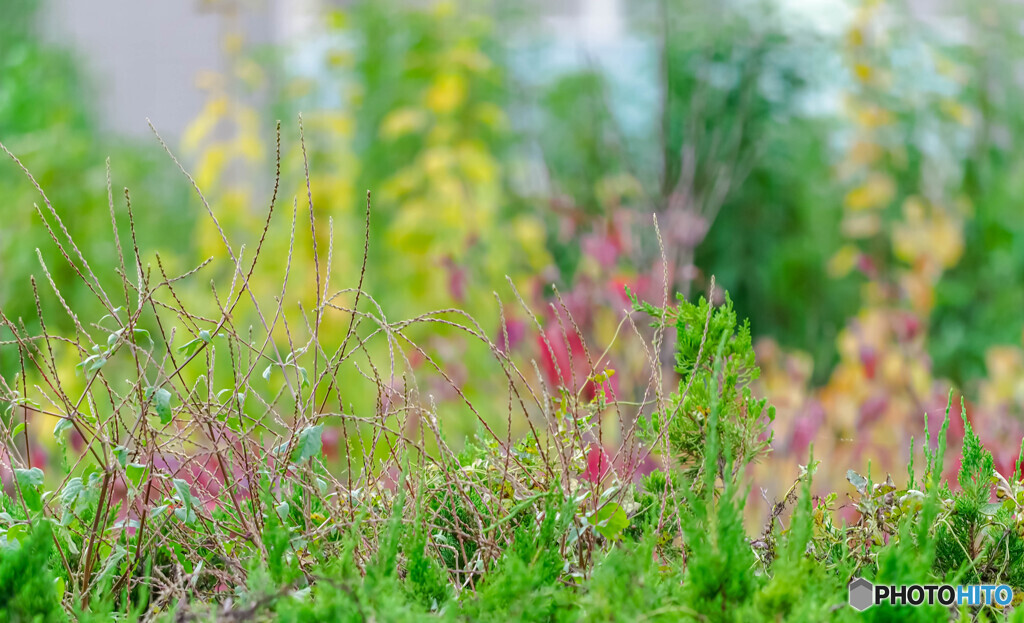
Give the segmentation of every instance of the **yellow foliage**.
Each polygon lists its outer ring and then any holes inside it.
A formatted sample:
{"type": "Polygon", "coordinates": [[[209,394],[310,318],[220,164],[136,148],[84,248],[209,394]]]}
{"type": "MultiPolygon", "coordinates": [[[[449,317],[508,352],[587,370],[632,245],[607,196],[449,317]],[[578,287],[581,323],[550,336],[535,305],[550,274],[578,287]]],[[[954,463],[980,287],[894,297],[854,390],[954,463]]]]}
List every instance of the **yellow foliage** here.
{"type": "Polygon", "coordinates": [[[866,129],[874,129],[889,125],[893,122],[893,115],[888,111],[876,105],[869,105],[865,106],[853,105],[851,111],[855,122],[860,126],[866,129]]]}
{"type": "Polygon", "coordinates": [[[471,72],[478,73],[482,73],[492,69],[493,64],[489,58],[485,55],[470,41],[464,41],[452,48],[449,53],[448,62],[454,66],[459,66],[471,72]]]}
{"type": "Polygon", "coordinates": [[[409,166],[400,170],[392,176],[382,185],[381,194],[382,198],[386,200],[395,200],[400,199],[414,192],[421,185],[423,178],[423,172],[421,168],[417,166],[409,166]]]}
{"type": "Polygon", "coordinates": [[[863,46],[865,41],[864,32],[861,27],[855,26],[847,33],[847,41],[850,46],[856,48],[863,46]]]}
{"type": "Polygon", "coordinates": [[[855,210],[878,209],[884,208],[891,202],[895,195],[896,189],[895,183],[888,174],[880,172],[871,173],[864,183],[848,192],[843,203],[848,209],[855,210]]]}
{"type": "Polygon", "coordinates": [[[1024,354],[1020,347],[1004,345],[991,347],[986,353],[987,378],[982,382],[979,393],[982,404],[989,408],[996,408],[1010,402],[1019,408],[1024,406],[1024,354]]]}
{"type": "Polygon", "coordinates": [[[476,118],[486,126],[492,129],[501,131],[506,129],[508,125],[508,118],[504,111],[498,106],[490,102],[484,102],[475,106],[475,112],[476,118]]]}
{"type": "Polygon", "coordinates": [[[416,108],[406,107],[393,110],[382,120],[380,132],[381,137],[388,140],[394,140],[408,134],[421,131],[429,123],[425,111],[416,108]]]}
{"type": "Polygon", "coordinates": [[[187,152],[194,152],[199,149],[200,143],[214,130],[227,108],[226,100],[222,97],[217,97],[206,102],[202,112],[186,127],[181,139],[181,147],[187,152]]]}
{"type": "Polygon", "coordinates": [[[532,270],[538,270],[546,266],[550,262],[546,246],[545,231],[543,226],[534,216],[519,216],[512,225],[515,237],[523,249],[532,270]]]}
{"type": "Polygon", "coordinates": [[[874,72],[870,66],[864,63],[856,63],[854,66],[854,75],[860,82],[865,83],[871,82],[874,72]]]}
{"type": "Polygon", "coordinates": [[[875,142],[862,138],[855,141],[847,154],[847,161],[854,165],[867,166],[874,164],[884,153],[883,148],[875,142]]]}
{"type": "Polygon", "coordinates": [[[349,51],[337,50],[332,50],[327,53],[326,60],[327,65],[335,69],[346,69],[351,67],[354,65],[355,59],[354,55],[349,51]]]}
{"type": "Polygon", "coordinates": [[[623,173],[604,177],[596,183],[595,194],[602,206],[611,209],[616,207],[627,200],[639,197],[642,192],[642,187],[639,181],[633,176],[627,173],[623,173]]]}
{"type": "Polygon", "coordinates": [[[892,238],[894,253],[900,259],[910,264],[923,264],[932,274],[956,265],[964,251],[962,223],[944,210],[935,208],[928,209],[920,198],[910,197],[903,204],[904,220],[894,226],[892,238]]]}
{"type": "Polygon", "coordinates": [[[882,220],[880,215],[874,212],[866,213],[846,214],[841,223],[841,230],[844,236],[851,239],[860,239],[872,237],[880,232],[882,225],[882,220]]]}
{"type": "Polygon", "coordinates": [[[424,170],[428,178],[445,175],[450,171],[454,164],[455,158],[451,148],[446,145],[439,145],[428,148],[422,155],[420,159],[424,170]]]}
{"type": "Polygon", "coordinates": [[[476,141],[465,141],[457,146],[459,166],[471,183],[490,184],[496,181],[498,164],[482,144],[476,141]]]}
{"type": "Polygon", "coordinates": [[[855,266],[860,253],[859,249],[855,246],[851,244],[846,244],[841,247],[830,259],[827,266],[827,270],[829,275],[834,278],[840,278],[845,276],[851,272],[855,266]]]}
{"type": "Polygon", "coordinates": [[[467,93],[467,86],[466,81],[462,74],[454,72],[446,72],[437,76],[425,94],[425,104],[428,109],[437,114],[450,114],[460,107],[466,99],[467,93]]]}
{"type": "Polygon", "coordinates": [[[250,59],[240,59],[234,69],[235,75],[248,89],[253,90],[260,88],[265,85],[266,77],[261,65],[250,59]]]}
{"type": "Polygon", "coordinates": [[[229,159],[229,151],[226,145],[222,144],[210,145],[202,154],[199,160],[196,171],[195,178],[199,187],[208,189],[212,187],[215,181],[219,180],[222,176],[229,159]]]}
{"type": "Polygon", "coordinates": [[[955,100],[947,98],[940,103],[940,110],[958,124],[967,127],[972,125],[973,117],[972,112],[965,106],[955,100]]]}
{"type": "Polygon", "coordinates": [[[232,56],[238,55],[242,51],[244,44],[244,38],[242,34],[238,32],[233,32],[225,35],[222,40],[222,48],[227,55],[232,56]]]}

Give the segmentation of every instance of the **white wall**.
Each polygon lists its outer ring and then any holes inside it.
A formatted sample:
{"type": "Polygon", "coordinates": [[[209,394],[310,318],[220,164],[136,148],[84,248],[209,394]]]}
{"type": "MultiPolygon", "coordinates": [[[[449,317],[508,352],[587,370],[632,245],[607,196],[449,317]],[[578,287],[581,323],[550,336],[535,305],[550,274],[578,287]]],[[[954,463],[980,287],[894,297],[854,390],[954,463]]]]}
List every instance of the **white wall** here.
{"type": "MultiPolygon", "coordinates": [[[[100,111],[104,127],[128,135],[143,135],[149,132],[146,122],[147,116],[168,140],[178,136],[203,105],[204,97],[196,85],[196,77],[203,70],[222,71],[224,62],[221,52],[222,33],[228,25],[226,18],[203,9],[201,1],[193,0],[49,0],[44,12],[43,28],[48,37],[75,50],[81,56],[92,83],[98,91],[100,111]]],[[[264,14],[242,18],[242,26],[251,40],[264,41],[270,36],[269,18],[264,14]]]]}

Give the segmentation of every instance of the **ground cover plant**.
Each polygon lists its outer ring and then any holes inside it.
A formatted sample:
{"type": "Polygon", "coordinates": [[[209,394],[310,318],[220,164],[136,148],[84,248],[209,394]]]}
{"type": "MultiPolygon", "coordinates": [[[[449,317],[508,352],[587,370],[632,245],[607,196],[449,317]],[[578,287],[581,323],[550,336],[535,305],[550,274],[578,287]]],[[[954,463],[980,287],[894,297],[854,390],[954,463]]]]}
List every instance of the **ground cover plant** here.
{"type": "MultiPolygon", "coordinates": [[[[182,274],[167,274],[159,255],[138,247],[130,190],[116,193],[108,180],[111,238],[119,258],[114,266],[89,264],[41,188],[43,226],[66,265],[96,298],[91,308],[68,307],[46,261],[26,287],[41,323],[38,332],[0,309],[0,320],[14,338],[0,345],[18,361],[18,372],[0,382],[3,493],[0,499],[0,619],[13,621],[112,620],[459,620],[592,621],[596,620],[803,621],[911,618],[925,620],[1021,618],[1009,608],[874,607],[861,614],[846,606],[848,581],[990,583],[1024,589],[1021,459],[1003,474],[951,396],[939,431],[922,416],[925,465],[915,465],[911,446],[907,475],[875,474],[868,465],[849,465],[849,488],[821,497],[811,489],[819,462],[810,451],[787,495],[775,501],[766,524],[751,529],[744,521],[750,486],[749,467],[771,452],[774,408],[750,390],[758,375],[749,325],[738,317],[729,298],[668,296],[647,302],[627,291],[632,308],[621,323],[621,335],[647,359],[651,381],[639,402],[619,398],[605,353],[589,349],[564,304],[554,307],[554,326],[539,326],[558,382],[533,361],[522,367],[500,346],[508,328],[495,335],[455,308],[392,321],[362,286],[371,263],[343,276],[333,270],[333,222],[317,221],[314,192],[284,203],[272,192],[261,233],[254,241],[230,241],[197,184],[196,199],[229,258],[226,268],[206,261],[182,274]],[[409,330],[412,326],[459,331],[488,348],[494,365],[475,373],[500,379],[502,412],[477,409],[409,330]],[[478,432],[465,441],[447,433],[452,418],[422,376],[446,380],[476,419],[478,432]],[[33,455],[33,436],[53,435],[63,449],[56,468],[33,455]],[[262,243],[270,228],[288,228],[287,254],[268,257],[262,243]],[[57,333],[42,322],[44,305],[64,310],[73,329],[57,333]],[[362,387],[376,392],[374,409],[356,409],[345,398],[362,387]],[[960,462],[945,452],[951,424],[964,427],[960,462]],[[187,280],[203,280],[207,295],[184,300],[178,293],[187,280]],[[250,284],[273,275],[280,280],[277,293],[261,297],[250,284]],[[610,452],[603,437],[609,422],[620,427],[619,444],[610,452]],[[292,283],[292,268],[303,262],[314,282],[292,283]],[[313,307],[294,302],[296,289],[313,287],[313,307]],[[836,517],[842,498],[857,510],[853,522],[836,517]],[[662,376],[661,358],[670,349],[676,375],[662,376]],[[565,342],[566,359],[554,356],[555,341],[565,342]],[[514,431],[513,418],[527,422],[525,434],[514,431]],[[328,455],[338,457],[342,469],[328,469],[328,455]],[[70,357],[79,363],[71,372],[59,365],[70,357]],[[293,253],[304,236],[309,253],[293,253]],[[329,322],[346,330],[320,332],[329,322]]],[[[511,283],[494,301],[501,319],[513,304],[535,323],[541,323],[511,283]]],[[[374,218],[369,194],[364,215],[374,218]]]]}

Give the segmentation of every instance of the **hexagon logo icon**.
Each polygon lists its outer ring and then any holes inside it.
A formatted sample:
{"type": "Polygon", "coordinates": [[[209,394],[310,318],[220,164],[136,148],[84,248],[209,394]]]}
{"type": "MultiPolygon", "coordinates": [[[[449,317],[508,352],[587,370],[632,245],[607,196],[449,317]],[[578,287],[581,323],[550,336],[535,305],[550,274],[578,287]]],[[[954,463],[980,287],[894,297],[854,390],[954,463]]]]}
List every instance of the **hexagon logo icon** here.
{"type": "Polygon", "coordinates": [[[849,583],[849,603],[851,607],[858,611],[863,611],[873,605],[873,584],[867,580],[862,578],[856,578],[849,583]]]}

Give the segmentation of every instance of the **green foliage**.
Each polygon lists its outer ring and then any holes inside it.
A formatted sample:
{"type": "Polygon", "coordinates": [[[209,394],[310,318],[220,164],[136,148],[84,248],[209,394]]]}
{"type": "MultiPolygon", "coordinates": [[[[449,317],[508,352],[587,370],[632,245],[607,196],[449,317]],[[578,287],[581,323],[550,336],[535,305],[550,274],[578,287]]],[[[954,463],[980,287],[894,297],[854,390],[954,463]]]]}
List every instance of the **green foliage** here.
{"type": "MultiPolygon", "coordinates": [[[[713,397],[709,407],[702,471],[703,486],[684,489],[687,512],[682,515],[683,529],[688,551],[685,583],[686,603],[696,611],[706,613],[720,621],[742,620],[738,606],[745,605],[754,593],[756,578],[750,571],[754,565],[754,556],[748,544],[743,519],[744,503],[731,469],[732,458],[723,447],[720,428],[725,397],[718,398],[717,381],[723,370],[717,364],[713,372],[713,397]],[[720,496],[716,483],[720,469],[725,475],[720,496]]],[[[732,337],[733,325],[723,326],[720,322],[717,328],[721,332],[720,344],[725,344],[725,338],[732,337]]],[[[678,349],[681,367],[688,349],[681,334],[678,349]]]]}
{"type": "Polygon", "coordinates": [[[60,602],[61,590],[57,580],[48,569],[52,551],[51,530],[49,522],[40,521],[35,524],[30,535],[19,544],[9,542],[0,549],[0,620],[16,623],[48,623],[67,620],[60,602]]]}
{"type": "MultiPolygon", "coordinates": [[[[0,192],[4,197],[4,236],[0,244],[0,302],[6,315],[13,319],[24,318],[28,329],[36,330],[41,319],[53,330],[74,330],[74,323],[66,312],[48,309],[39,320],[29,280],[34,275],[42,301],[57,301],[41,266],[41,260],[63,298],[79,315],[101,310],[91,287],[77,278],[89,272],[66,238],[49,205],[62,215],[62,224],[91,268],[104,267],[96,271],[101,283],[109,283],[109,269],[118,264],[113,243],[104,160],[108,158],[117,174],[112,181],[112,199],[119,214],[117,229],[122,241],[131,240],[122,189],[144,179],[132,196],[134,203],[146,207],[135,212],[135,236],[141,246],[159,240],[169,248],[188,248],[187,235],[195,219],[177,209],[187,190],[182,181],[171,176],[152,142],[142,146],[109,137],[99,129],[93,104],[96,94],[74,54],[41,37],[42,3],[37,0],[14,0],[4,3],[0,31],[0,142],[19,158],[45,191],[47,202],[7,155],[0,152],[0,192]],[[58,241],[76,262],[73,268],[52,240],[58,241]],[[43,224],[54,232],[53,240],[43,224]]],[[[17,368],[10,349],[0,349],[0,373],[11,374],[17,368]]],[[[9,328],[0,328],[0,340],[10,340],[9,328]]],[[[94,371],[103,364],[99,356],[88,364],[94,371]]]]}
{"type": "MultiPolygon", "coordinates": [[[[154,615],[146,578],[179,574],[189,593],[160,616],[213,621],[225,613],[206,601],[222,598],[221,577],[237,577],[230,616],[302,623],[325,620],[580,621],[656,620],[731,621],[909,620],[944,621],[949,612],[941,607],[875,607],[859,616],[845,606],[847,584],[853,576],[886,583],[1005,583],[1022,590],[1024,550],[1016,519],[1024,506],[1024,485],[1004,479],[967,419],[956,493],[942,479],[949,409],[934,450],[926,430],[924,478],[917,482],[912,466],[907,488],[849,473],[858,520],[838,527],[832,519],[834,496],[813,497],[814,458],[758,537],[745,526],[747,464],[766,448],[767,403],[753,399],[748,384],[757,377],[748,324],[739,322],[727,295],[721,307],[702,300],[662,309],[633,300],[662,327],[674,327],[679,390],[667,404],[697,419],[685,429],[667,429],[671,453],[664,467],[634,484],[582,483],[579,464],[543,454],[569,448],[539,441],[506,446],[483,431],[457,455],[447,450],[438,458],[411,445],[394,447],[404,469],[391,488],[370,480],[365,491],[334,481],[319,460],[325,448],[322,424],[297,424],[289,433],[295,448],[286,456],[287,442],[260,446],[270,464],[257,466],[258,498],[238,500],[223,491],[211,511],[200,482],[159,475],[168,487],[149,515],[151,543],[139,551],[139,541],[118,530],[110,543],[97,540],[94,525],[117,525],[120,505],[103,497],[108,476],[91,466],[52,493],[41,469],[20,469],[14,474],[21,490],[16,500],[4,499],[0,516],[6,547],[0,560],[0,604],[10,621],[64,620],[59,590],[72,590],[70,613],[80,621],[154,615]],[[29,535],[22,510],[60,512],[61,522],[40,521],[29,535]],[[249,521],[258,522],[258,543],[242,532],[249,521]],[[92,579],[86,592],[80,585],[83,561],[92,579]],[[785,529],[781,518],[786,504],[795,505],[785,529]],[[1000,503],[990,503],[994,484],[1000,503]]],[[[121,470],[136,492],[153,474],[124,447],[117,447],[109,470],[121,470]]],[[[668,410],[652,420],[649,434],[658,435],[668,410]]]]}
{"type": "Polygon", "coordinates": [[[724,453],[733,459],[733,469],[739,470],[766,452],[771,444],[770,424],[774,419],[776,410],[764,399],[756,400],[749,386],[761,374],[755,360],[748,321],[739,324],[729,295],[722,306],[714,306],[702,296],[695,305],[680,297],[678,307],[661,309],[640,301],[630,294],[635,309],[653,316],[655,326],[676,328],[676,370],[681,376],[678,390],[669,400],[670,410],[651,415],[647,436],[652,440],[666,434],[675,458],[690,476],[695,476],[706,466],[705,455],[710,423],[709,405],[716,404],[721,410],[718,423],[724,453]]]}
{"type": "Polygon", "coordinates": [[[472,619],[484,621],[498,621],[511,619],[539,621],[555,620],[564,595],[559,580],[565,564],[555,544],[565,529],[571,507],[563,505],[560,512],[554,500],[550,498],[545,506],[539,525],[527,524],[517,529],[512,544],[499,560],[495,568],[480,585],[477,599],[469,604],[466,612],[472,619]]]}
{"type": "Polygon", "coordinates": [[[1024,564],[1021,557],[1024,552],[1024,543],[1013,514],[1017,507],[1016,495],[1003,477],[995,472],[992,454],[984,447],[964,415],[965,434],[958,480],[961,490],[951,496],[951,508],[946,512],[936,532],[934,572],[940,577],[955,578],[962,584],[1006,583],[1016,587],[1024,583],[1024,564]],[[998,492],[1003,501],[990,503],[995,484],[1000,484],[998,492]]]}

